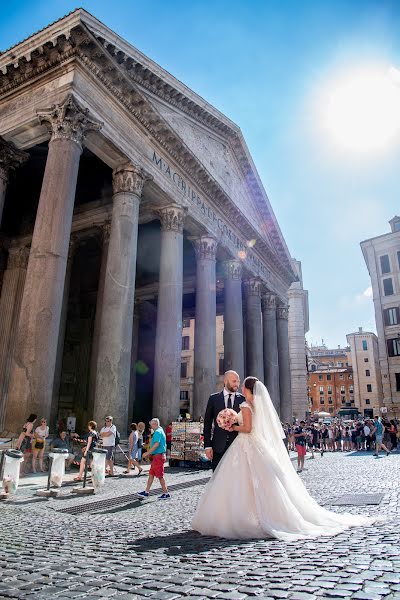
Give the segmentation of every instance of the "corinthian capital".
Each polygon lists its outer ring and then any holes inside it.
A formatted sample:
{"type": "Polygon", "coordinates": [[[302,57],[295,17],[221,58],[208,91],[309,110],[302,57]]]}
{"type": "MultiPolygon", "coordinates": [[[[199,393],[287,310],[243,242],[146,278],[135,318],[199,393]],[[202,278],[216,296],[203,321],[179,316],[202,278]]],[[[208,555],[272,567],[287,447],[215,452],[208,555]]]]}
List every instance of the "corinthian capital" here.
{"type": "Polygon", "coordinates": [[[237,260],[227,260],[222,263],[223,275],[224,279],[241,280],[242,276],[242,271],[243,271],[241,262],[237,260]]]}
{"type": "Polygon", "coordinates": [[[183,234],[183,228],[186,211],[184,208],[178,205],[171,205],[166,207],[159,210],[158,213],[161,223],[161,227],[163,231],[175,231],[183,234]]]}
{"type": "Polygon", "coordinates": [[[101,123],[89,117],[89,110],[80,106],[72,95],[68,95],[64,102],[54,105],[49,109],[36,112],[41,123],[47,123],[51,134],[51,141],[57,139],[68,139],[75,142],[81,149],[84,139],[89,131],[98,131],[102,127],[101,123]]]}
{"type": "Polygon", "coordinates": [[[0,176],[3,180],[8,181],[9,171],[18,167],[24,162],[28,159],[29,155],[26,153],[20,150],[11,142],[7,142],[0,136],[0,176]]]}
{"type": "Polygon", "coordinates": [[[149,177],[142,168],[139,167],[128,162],[116,168],[113,172],[113,190],[114,194],[122,192],[129,193],[133,193],[138,196],[141,196],[144,184],[149,177]]]}
{"type": "Polygon", "coordinates": [[[30,251],[29,247],[23,246],[18,247],[13,247],[9,249],[9,255],[8,259],[7,268],[10,269],[22,268],[26,269],[28,263],[30,251]]]}
{"type": "Polygon", "coordinates": [[[244,291],[247,297],[248,296],[256,296],[260,297],[261,295],[261,282],[259,279],[255,278],[251,278],[244,281],[244,291]]]}
{"type": "Polygon", "coordinates": [[[216,257],[217,246],[218,244],[215,238],[208,236],[202,236],[192,240],[197,260],[204,260],[206,259],[215,261],[216,257]]]}
{"type": "Polygon", "coordinates": [[[285,306],[278,306],[277,309],[277,318],[280,319],[288,320],[289,309],[288,306],[284,305],[285,306]]]}
{"type": "Polygon", "coordinates": [[[262,311],[268,310],[272,310],[275,311],[276,309],[276,296],[270,292],[262,294],[261,304],[262,302],[262,311]]]}

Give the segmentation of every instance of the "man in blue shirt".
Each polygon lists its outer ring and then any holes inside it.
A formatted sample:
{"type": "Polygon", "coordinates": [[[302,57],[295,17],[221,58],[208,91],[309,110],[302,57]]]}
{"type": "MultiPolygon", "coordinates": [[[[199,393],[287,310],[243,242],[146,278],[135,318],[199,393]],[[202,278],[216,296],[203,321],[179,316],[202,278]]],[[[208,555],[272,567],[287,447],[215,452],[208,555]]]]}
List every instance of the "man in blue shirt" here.
{"type": "Polygon", "coordinates": [[[371,435],[375,435],[376,450],[373,456],[379,456],[379,452],[381,448],[385,451],[387,456],[391,453],[390,452],[387,447],[383,443],[384,427],[379,417],[375,415],[371,435]]]}
{"type": "Polygon", "coordinates": [[[166,436],[158,418],[154,418],[150,421],[150,425],[153,430],[153,434],[151,440],[151,446],[149,450],[141,456],[144,458],[152,454],[153,458],[151,465],[148,479],[145,491],[140,492],[136,494],[140,499],[147,498],[155,477],[159,479],[163,493],[158,498],[162,500],[169,499],[170,495],[164,478],[164,463],[166,459],[166,436]]]}

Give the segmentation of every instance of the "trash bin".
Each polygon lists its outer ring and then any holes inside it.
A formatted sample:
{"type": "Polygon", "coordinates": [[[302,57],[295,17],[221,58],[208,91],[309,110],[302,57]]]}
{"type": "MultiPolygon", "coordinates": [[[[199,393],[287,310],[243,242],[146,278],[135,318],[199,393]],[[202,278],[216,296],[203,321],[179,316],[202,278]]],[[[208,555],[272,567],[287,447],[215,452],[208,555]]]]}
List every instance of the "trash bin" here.
{"type": "Polygon", "coordinates": [[[92,451],[92,464],[91,468],[92,476],[92,484],[96,491],[104,485],[105,479],[105,466],[107,450],[100,448],[94,448],[92,451]]]}
{"type": "Polygon", "coordinates": [[[23,462],[23,456],[22,452],[18,450],[14,450],[10,449],[5,451],[2,485],[4,492],[8,494],[13,494],[17,491],[19,483],[20,469],[20,463],[23,462]]]}
{"type": "Polygon", "coordinates": [[[65,462],[67,458],[68,460],[69,453],[67,449],[53,449],[49,454],[49,458],[52,459],[51,468],[50,481],[50,485],[57,487],[61,487],[62,483],[65,473],[65,462]]]}

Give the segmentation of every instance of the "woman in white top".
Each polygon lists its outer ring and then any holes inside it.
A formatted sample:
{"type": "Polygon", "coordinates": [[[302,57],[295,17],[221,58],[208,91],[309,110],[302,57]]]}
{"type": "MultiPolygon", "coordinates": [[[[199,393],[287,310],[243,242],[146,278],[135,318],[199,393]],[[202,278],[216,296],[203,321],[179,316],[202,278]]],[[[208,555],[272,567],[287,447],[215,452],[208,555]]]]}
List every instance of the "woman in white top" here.
{"type": "Polygon", "coordinates": [[[36,473],[36,459],[39,458],[39,467],[40,471],[44,472],[45,470],[43,466],[43,459],[46,441],[49,434],[49,428],[46,419],[42,418],[39,425],[34,432],[34,438],[32,446],[32,469],[33,473],[36,473]]]}

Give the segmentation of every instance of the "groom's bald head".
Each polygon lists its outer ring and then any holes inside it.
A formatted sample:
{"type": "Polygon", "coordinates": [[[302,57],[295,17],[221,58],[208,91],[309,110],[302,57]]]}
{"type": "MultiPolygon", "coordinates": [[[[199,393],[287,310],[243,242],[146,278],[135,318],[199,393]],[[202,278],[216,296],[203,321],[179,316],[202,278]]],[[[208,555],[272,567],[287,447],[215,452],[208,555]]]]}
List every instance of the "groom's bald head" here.
{"type": "Polygon", "coordinates": [[[240,378],[238,374],[238,373],[232,370],[229,370],[224,373],[224,385],[227,390],[232,392],[236,392],[239,388],[240,384],[240,378]]]}

